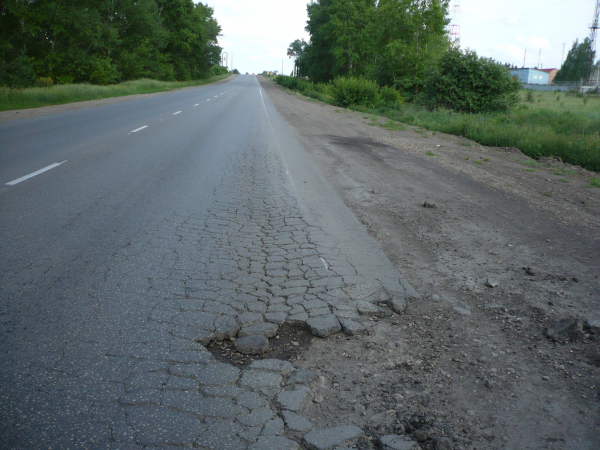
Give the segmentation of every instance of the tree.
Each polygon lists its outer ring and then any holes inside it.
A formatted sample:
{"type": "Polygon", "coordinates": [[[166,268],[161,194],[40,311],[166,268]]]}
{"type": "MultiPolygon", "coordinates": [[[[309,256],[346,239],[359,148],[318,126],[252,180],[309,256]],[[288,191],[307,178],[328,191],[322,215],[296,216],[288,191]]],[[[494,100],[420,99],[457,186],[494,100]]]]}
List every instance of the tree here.
{"type": "Polygon", "coordinates": [[[595,52],[592,52],[591,46],[591,42],[589,38],[585,38],[583,42],[579,43],[577,39],[568,54],[564,63],[556,75],[554,80],[564,82],[579,82],[588,78],[589,63],[595,57],[595,52]]]}
{"type": "Polygon", "coordinates": [[[437,66],[429,75],[426,80],[425,87],[426,100],[431,108],[442,107],[468,113],[474,113],[506,110],[518,102],[521,85],[520,81],[512,79],[506,67],[502,64],[488,58],[479,57],[474,51],[467,50],[463,51],[458,47],[453,47],[441,57],[437,66]]]}
{"type": "Polygon", "coordinates": [[[435,62],[449,47],[446,27],[449,22],[448,15],[448,0],[380,0],[377,6],[375,16],[375,48],[377,52],[377,60],[372,70],[371,76],[377,80],[380,85],[394,86],[400,89],[408,97],[417,94],[422,88],[426,74],[431,68],[435,62]]]}
{"type": "Polygon", "coordinates": [[[305,55],[305,51],[308,44],[303,40],[295,39],[289,46],[287,50],[287,54],[290,58],[294,58],[294,64],[296,76],[305,76],[304,71],[304,67],[305,63],[304,59],[305,55]]]}

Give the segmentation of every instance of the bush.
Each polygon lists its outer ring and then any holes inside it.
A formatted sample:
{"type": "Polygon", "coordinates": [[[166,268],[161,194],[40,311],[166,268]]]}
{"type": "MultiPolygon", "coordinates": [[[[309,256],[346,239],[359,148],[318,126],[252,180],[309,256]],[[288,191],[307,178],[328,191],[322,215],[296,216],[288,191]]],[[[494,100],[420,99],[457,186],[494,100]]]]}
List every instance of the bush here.
{"type": "Polygon", "coordinates": [[[40,77],[38,78],[37,78],[34,84],[36,88],[37,87],[50,88],[52,87],[54,83],[51,77],[40,77]]]}
{"type": "Polygon", "coordinates": [[[223,75],[228,73],[229,71],[227,67],[221,66],[213,66],[211,69],[211,75],[214,76],[223,75]]]}
{"type": "Polygon", "coordinates": [[[379,102],[379,86],[373,81],[362,78],[356,78],[352,77],[348,78],[338,77],[333,82],[332,88],[335,104],[342,107],[347,107],[355,105],[361,105],[369,107],[373,106],[379,102]]]}
{"type": "Polygon", "coordinates": [[[462,112],[474,113],[506,110],[517,103],[519,99],[520,81],[511,78],[507,69],[502,65],[489,58],[481,58],[473,51],[468,50],[463,51],[459,48],[453,48],[442,56],[437,66],[427,78],[425,85],[425,94],[429,108],[433,109],[439,106],[462,112]]]}
{"type": "Polygon", "coordinates": [[[396,89],[389,87],[382,87],[379,92],[380,96],[380,101],[383,106],[390,108],[397,108],[401,106],[404,102],[400,93],[396,89]]]}
{"type": "Polygon", "coordinates": [[[232,74],[234,74],[239,75],[240,73],[238,69],[234,69],[232,72],[232,74]]]}

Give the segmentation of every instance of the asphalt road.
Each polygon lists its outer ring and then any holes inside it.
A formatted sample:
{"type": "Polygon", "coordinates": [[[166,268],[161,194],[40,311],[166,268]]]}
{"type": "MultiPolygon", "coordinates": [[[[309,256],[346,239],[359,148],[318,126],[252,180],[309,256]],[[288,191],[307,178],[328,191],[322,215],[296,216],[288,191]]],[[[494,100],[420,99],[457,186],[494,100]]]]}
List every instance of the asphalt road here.
{"type": "Polygon", "coordinates": [[[361,327],[352,301],[371,295],[414,293],[325,181],[262,90],[255,76],[240,76],[226,83],[136,100],[0,124],[0,448],[130,448],[194,445],[201,448],[294,448],[299,435],[289,414],[301,412],[277,401],[282,390],[296,389],[303,381],[290,382],[294,370],[287,361],[242,369],[218,361],[204,347],[214,340],[247,335],[274,336],[284,322],[301,326],[318,317],[322,328],[361,327]]]}

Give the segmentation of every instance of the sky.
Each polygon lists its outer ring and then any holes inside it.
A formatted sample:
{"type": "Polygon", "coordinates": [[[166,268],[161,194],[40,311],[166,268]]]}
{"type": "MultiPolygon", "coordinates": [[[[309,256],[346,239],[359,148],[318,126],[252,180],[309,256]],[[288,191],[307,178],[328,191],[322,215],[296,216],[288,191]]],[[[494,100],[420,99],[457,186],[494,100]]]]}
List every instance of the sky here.
{"type": "MultiPolygon", "coordinates": [[[[560,68],[563,47],[565,58],[575,39],[582,40],[589,35],[589,26],[592,22],[596,0],[451,0],[460,4],[461,10],[457,17],[461,35],[461,47],[475,50],[479,55],[522,66],[526,49],[525,67],[540,66],[544,68],[560,68]]],[[[306,8],[308,0],[202,0],[214,9],[214,15],[223,30],[218,42],[228,56],[228,67],[237,68],[240,72],[260,73],[264,70],[280,71],[290,75],[294,63],[285,55],[289,44],[296,39],[310,40],[305,28],[307,19],[306,8]]]]}

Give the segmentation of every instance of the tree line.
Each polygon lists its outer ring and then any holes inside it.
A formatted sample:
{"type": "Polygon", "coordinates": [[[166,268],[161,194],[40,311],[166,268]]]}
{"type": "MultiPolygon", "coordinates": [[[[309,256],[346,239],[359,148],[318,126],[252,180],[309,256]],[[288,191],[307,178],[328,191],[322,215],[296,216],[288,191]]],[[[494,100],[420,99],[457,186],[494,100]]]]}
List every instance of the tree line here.
{"type": "Polygon", "coordinates": [[[297,59],[298,74],[306,76],[317,82],[325,82],[340,76],[358,77],[362,76],[375,80],[380,86],[393,86],[407,94],[416,94],[422,89],[427,72],[433,64],[451,45],[446,29],[448,24],[448,0],[316,0],[307,6],[308,18],[306,29],[310,35],[310,42],[296,41],[289,48],[297,59]]]}
{"type": "Polygon", "coordinates": [[[219,63],[222,53],[217,41],[221,29],[213,15],[213,9],[202,3],[194,4],[192,0],[3,0],[0,4],[0,85],[15,87],[31,86],[41,79],[59,83],[71,83],[90,82],[96,84],[107,84],[142,78],[170,81],[181,81],[205,78],[213,73],[213,67],[219,63]]]}

